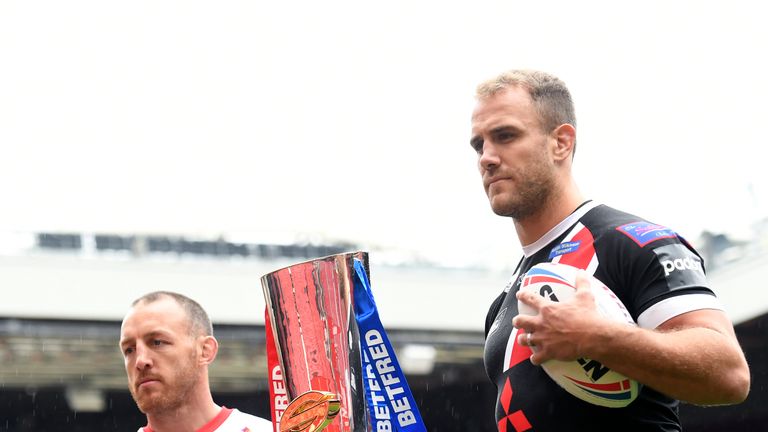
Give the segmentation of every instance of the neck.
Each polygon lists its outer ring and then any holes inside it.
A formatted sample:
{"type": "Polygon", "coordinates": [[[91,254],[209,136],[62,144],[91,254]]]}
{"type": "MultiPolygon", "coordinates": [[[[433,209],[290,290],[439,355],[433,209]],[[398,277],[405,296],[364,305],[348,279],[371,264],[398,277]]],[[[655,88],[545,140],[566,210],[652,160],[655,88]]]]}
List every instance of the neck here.
{"type": "Polygon", "coordinates": [[[193,397],[175,410],[159,412],[147,412],[147,419],[148,424],[154,432],[196,431],[212,420],[220,412],[221,408],[214,403],[210,393],[196,397],[193,397]]]}
{"type": "Polygon", "coordinates": [[[551,195],[540,209],[534,214],[524,219],[514,219],[515,228],[521,245],[526,246],[536,241],[548,232],[555,226],[563,220],[584,202],[584,198],[575,183],[571,180],[562,188],[551,195]]]}

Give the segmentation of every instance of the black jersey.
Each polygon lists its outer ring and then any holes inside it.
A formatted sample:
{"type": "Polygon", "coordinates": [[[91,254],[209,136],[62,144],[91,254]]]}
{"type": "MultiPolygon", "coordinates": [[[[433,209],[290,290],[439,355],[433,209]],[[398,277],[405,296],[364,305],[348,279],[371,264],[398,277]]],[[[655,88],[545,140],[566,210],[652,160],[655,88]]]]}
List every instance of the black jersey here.
{"type": "Polygon", "coordinates": [[[640,327],[652,329],[674,316],[697,309],[720,309],[718,301],[706,283],[702,259],[684,239],[671,230],[606,206],[587,202],[536,242],[523,248],[524,256],[503,292],[493,303],[486,319],[485,367],[489,377],[497,386],[496,418],[500,432],[543,431],[681,431],[677,410],[678,402],[647,387],[642,387],[636,400],[625,408],[608,408],[590,404],[571,395],[561,388],[539,367],[530,363],[531,348],[517,344],[518,330],[512,324],[512,318],[518,314],[516,296],[522,277],[533,265],[543,262],[568,264],[585,270],[610,287],[625,305],[640,327]]]}

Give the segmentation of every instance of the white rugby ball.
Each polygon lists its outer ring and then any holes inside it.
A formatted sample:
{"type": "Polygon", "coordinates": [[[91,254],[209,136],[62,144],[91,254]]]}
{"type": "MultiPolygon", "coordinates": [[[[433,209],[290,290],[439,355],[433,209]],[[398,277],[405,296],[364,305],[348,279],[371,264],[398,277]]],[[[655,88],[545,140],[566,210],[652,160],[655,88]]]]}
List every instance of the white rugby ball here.
{"type": "MultiPolygon", "coordinates": [[[[640,386],[638,382],[611,370],[596,361],[586,358],[580,358],[574,361],[548,360],[541,365],[545,372],[567,392],[580,399],[593,404],[613,408],[625,407],[635,400],[638,395],[640,386]]],[[[541,263],[534,266],[524,275],[520,290],[533,292],[552,301],[566,301],[574,297],[576,276],[579,269],[565,264],[541,263]]],[[[631,325],[636,325],[627,309],[611,290],[596,278],[589,276],[590,284],[598,310],[602,316],[631,325]]],[[[518,301],[519,314],[534,315],[538,313],[534,308],[518,301]]]]}

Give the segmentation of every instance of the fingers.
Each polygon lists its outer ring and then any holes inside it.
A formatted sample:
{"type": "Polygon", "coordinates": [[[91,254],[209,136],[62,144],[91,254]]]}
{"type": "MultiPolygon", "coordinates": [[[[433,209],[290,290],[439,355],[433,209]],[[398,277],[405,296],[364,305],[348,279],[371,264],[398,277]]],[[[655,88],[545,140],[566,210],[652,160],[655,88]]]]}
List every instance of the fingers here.
{"type": "Polygon", "coordinates": [[[576,274],[575,283],[576,292],[585,290],[589,290],[591,285],[589,278],[589,276],[587,272],[583,270],[579,270],[576,274]]]}
{"type": "Polygon", "coordinates": [[[533,328],[538,321],[538,316],[530,315],[518,315],[513,318],[512,323],[514,327],[522,329],[528,329],[533,328]]]}
{"type": "Polygon", "coordinates": [[[529,291],[518,291],[516,294],[517,299],[522,302],[532,307],[538,311],[544,304],[550,300],[540,296],[533,292],[529,291]]]}
{"type": "Polygon", "coordinates": [[[580,323],[591,316],[595,311],[595,304],[589,274],[581,269],[576,274],[574,283],[575,291],[575,298],[560,297],[561,302],[554,301],[549,297],[540,296],[536,291],[517,291],[516,296],[520,303],[524,304],[535,311],[531,315],[519,314],[512,319],[512,324],[521,331],[517,336],[518,345],[530,347],[532,352],[530,359],[532,364],[539,365],[551,359],[567,360],[578,357],[578,345],[567,336],[569,330],[579,329],[580,323]]]}
{"type": "Polygon", "coordinates": [[[535,365],[539,365],[546,360],[541,352],[540,347],[536,343],[535,337],[533,333],[528,332],[517,335],[517,342],[522,346],[526,346],[530,347],[533,354],[530,357],[530,361],[535,365]]]}
{"type": "Polygon", "coordinates": [[[535,346],[535,343],[532,336],[532,333],[526,332],[525,333],[521,332],[517,337],[517,341],[519,345],[523,346],[527,346],[531,347],[535,346]]]}

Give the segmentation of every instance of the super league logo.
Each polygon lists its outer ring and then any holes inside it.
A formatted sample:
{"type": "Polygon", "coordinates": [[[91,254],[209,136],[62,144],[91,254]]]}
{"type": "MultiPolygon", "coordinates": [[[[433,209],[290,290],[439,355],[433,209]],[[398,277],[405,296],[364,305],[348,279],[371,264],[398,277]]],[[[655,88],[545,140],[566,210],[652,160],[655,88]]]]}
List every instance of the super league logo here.
{"type": "Polygon", "coordinates": [[[340,411],[340,403],[335,394],[326,392],[311,390],[299,396],[289,404],[282,416],[280,423],[280,432],[319,432],[328,426],[340,411]]]}

